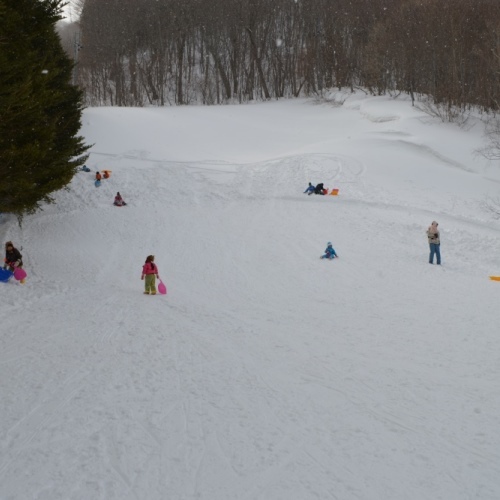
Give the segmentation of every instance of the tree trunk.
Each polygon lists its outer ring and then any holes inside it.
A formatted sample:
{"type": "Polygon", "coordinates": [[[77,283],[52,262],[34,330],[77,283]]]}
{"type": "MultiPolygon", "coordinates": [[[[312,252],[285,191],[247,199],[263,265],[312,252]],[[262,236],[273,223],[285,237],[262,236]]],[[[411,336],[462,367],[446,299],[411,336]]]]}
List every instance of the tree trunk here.
{"type": "Polygon", "coordinates": [[[258,50],[254,40],[253,33],[251,29],[247,27],[246,30],[249,36],[253,58],[256,65],[260,80],[264,93],[266,99],[270,99],[270,96],[265,79],[264,73],[262,68],[261,61],[258,55],[258,50]]]}

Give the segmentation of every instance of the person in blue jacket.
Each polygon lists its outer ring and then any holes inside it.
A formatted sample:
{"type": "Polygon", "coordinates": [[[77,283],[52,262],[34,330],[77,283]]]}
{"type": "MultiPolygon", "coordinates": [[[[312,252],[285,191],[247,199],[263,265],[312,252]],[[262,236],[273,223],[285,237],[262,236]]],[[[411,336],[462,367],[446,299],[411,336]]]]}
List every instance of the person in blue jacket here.
{"type": "Polygon", "coordinates": [[[307,188],[304,192],[304,194],[307,193],[309,195],[313,194],[315,190],[315,188],[309,181],[309,184],[307,188]]]}
{"type": "Polygon", "coordinates": [[[321,259],[329,259],[338,258],[338,256],[336,253],[336,252],[333,247],[331,242],[328,242],[325,251],[324,255],[321,256],[321,259]]]}

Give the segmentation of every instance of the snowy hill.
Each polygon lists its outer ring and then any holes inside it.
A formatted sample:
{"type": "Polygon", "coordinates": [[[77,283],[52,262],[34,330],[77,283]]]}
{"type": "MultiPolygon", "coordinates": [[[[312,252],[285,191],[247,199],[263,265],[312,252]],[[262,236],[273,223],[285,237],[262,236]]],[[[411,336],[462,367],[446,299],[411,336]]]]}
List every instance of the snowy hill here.
{"type": "Polygon", "coordinates": [[[403,99],[373,98],[356,93],[340,107],[303,100],[235,106],[146,109],[101,108],[85,110],[82,133],[93,146],[88,164],[93,173],[78,173],[68,190],[56,194],[57,204],[25,219],[22,229],[10,218],[1,219],[0,236],[22,247],[28,283],[1,283],[0,384],[0,499],[282,500],[335,499],[339,500],[500,499],[498,316],[500,285],[487,277],[500,272],[500,224],[484,205],[499,192],[500,168],[473,154],[482,144],[482,123],[467,130],[432,120],[403,99]],[[169,295],[153,297],[142,295],[141,268],[147,255],[153,253],[169,295]],[[440,223],[443,266],[429,265],[426,229],[433,219],[440,223]],[[308,196],[302,193],[309,182],[340,188],[340,196],[308,196]],[[318,259],[330,240],[341,258],[330,262],[318,259]],[[112,175],[95,189],[93,171],[111,169],[112,175]],[[129,206],[111,206],[117,190],[129,206]]]}

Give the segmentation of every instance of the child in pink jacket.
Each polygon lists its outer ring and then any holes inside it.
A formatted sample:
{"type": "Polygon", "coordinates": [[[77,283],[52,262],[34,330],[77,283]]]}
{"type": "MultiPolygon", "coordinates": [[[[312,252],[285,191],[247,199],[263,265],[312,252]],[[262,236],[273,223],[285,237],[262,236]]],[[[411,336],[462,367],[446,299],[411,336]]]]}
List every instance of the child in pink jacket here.
{"type": "Polygon", "coordinates": [[[148,294],[155,295],[156,293],[155,278],[159,278],[158,272],[158,268],[154,262],[154,255],[149,255],[146,260],[142,270],[141,280],[145,280],[145,289],[144,294],[148,294]]]}

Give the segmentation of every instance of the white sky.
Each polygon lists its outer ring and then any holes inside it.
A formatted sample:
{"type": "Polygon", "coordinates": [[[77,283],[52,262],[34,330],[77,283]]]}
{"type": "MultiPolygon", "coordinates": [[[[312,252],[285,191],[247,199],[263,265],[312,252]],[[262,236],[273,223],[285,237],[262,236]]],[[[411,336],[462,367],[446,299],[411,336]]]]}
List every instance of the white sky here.
{"type": "Polygon", "coordinates": [[[500,497],[500,415],[498,308],[500,284],[487,278],[499,273],[500,223],[487,208],[499,190],[500,168],[473,153],[483,143],[481,122],[467,130],[434,121],[403,100],[357,94],[350,96],[341,107],[301,100],[235,106],[138,109],[104,108],[85,110],[82,133],[93,146],[88,165],[94,172],[77,174],[68,190],[56,194],[57,203],[24,220],[22,228],[5,215],[0,221],[0,235],[22,248],[28,283],[0,283],[0,499],[43,499],[254,500],[364,499],[377,500],[467,499],[496,500],[500,497]],[[147,255],[153,253],[169,294],[155,297],[142,295],[141,267],[147,255]],[[440,222],[443,266],[429,266],[426,229],[432,220],[440,222]],[[340,189],[339,197],[303,195],[309,181],[340,189]],[[318,259],[330,240],[341,258],[330,262],[318,259]],[[95,169],[113,171],[99,189],[92,182],[95,169]],[[119,190],[129,206],[116,209],[111,202],[119,190]]]}
{"type": "Polygon", "coordinates": [[[74,2],[71,0],[65,0],[67,1],[67,5],[63,8],[63,12],[66,18],[65,20],[69,22],[73,22],[76,21],[77,17],[78,17],[75,10],[74,6],[74,2]]]}

